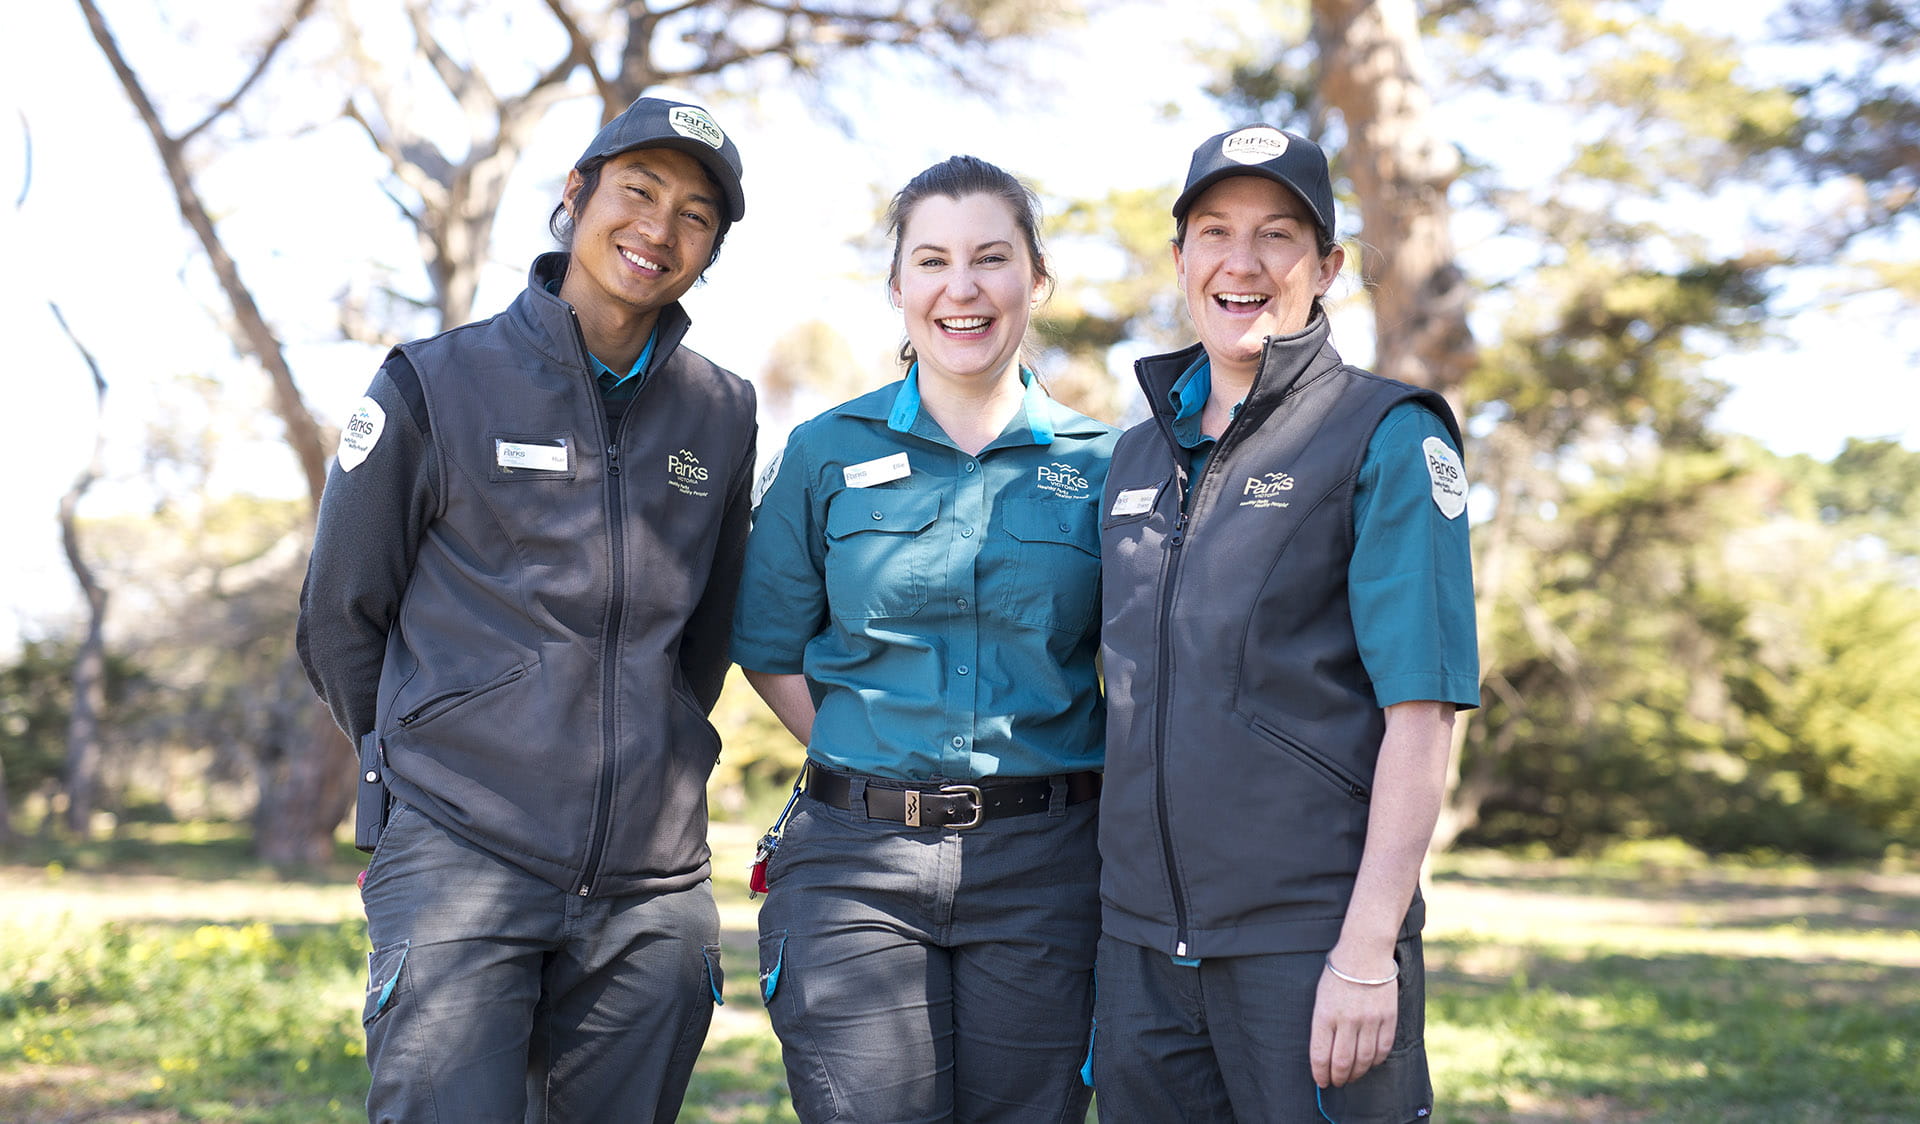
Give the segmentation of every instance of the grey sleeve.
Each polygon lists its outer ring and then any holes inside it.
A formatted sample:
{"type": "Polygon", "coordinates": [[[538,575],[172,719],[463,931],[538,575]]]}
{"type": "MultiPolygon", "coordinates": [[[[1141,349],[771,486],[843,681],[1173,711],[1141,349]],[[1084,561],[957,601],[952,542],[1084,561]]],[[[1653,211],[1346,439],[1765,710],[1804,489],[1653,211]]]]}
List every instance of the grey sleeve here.
{"type": "Polygon", "coordinates": [[[438,508],[438,471],[424,399],[412,365],[398,351],[391,353],[343,433],[340,452],[332,463],[318,514],[315,538],[301,595],[296,646],[311,683],[343,731],[355,741],[375,727],[377,690],[390,629],[397,618],[423,534],[438,508]]]}
{"type": "Polygon", "coordinates": [[[757,429],[755,424],[748,435],[744,462],[736,471],[727,500],[711,569],[699,604],[695,608],[681,639],[680,660],[688,682],[704,711],[710,714],[721,693],[730,664],[729,643],[735,604],[743,570],[746,542],[750,526],[757,429]]]}

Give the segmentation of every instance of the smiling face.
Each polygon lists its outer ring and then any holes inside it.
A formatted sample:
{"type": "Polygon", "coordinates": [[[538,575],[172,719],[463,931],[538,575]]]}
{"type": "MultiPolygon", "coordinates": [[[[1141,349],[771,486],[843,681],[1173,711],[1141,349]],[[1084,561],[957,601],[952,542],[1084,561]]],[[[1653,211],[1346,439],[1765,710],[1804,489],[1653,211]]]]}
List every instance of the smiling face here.
{"type": "Polygon", "coordinates": [[[919,361],[922,379],[985,380],[1017,370],[1017,357],[1032,308],[1045,282],[1010,206],[1003,198],[976,192],[957,199],[935,194],[918,201],[902,225],[891,291],[904,316],[907,335],[919,361]]]}
{"type": "Polygon", "coordinates": [[[710,261],[724,202],[699,163],[684,152],[662,148],[642,148],[611,156],[602,168],[598,183],[586,200],[581,200],[583,181],[578,171],[570,173],[563,199],[573,217],[571,260],[560,295],[584,315],[599,320],[640,318],[650,330],[653,315],[685,294],[710,261]]]}
{"type": "Polygon", "coordinates": [[[1266,337],[1292,335],[1307,326],[1314,298],[1324,295],[1338,274],[1345,255],[1337,245],[1323,258],[1317,248],[1317,228],[1305,203],[1291,190],[1264,176],[1243,175],[1221,180],[1199,197],[1187,212],[1185,242],[1172,248],[1176,270],[1192,321],[1214,368],[1252,379],[1266,337]]]}

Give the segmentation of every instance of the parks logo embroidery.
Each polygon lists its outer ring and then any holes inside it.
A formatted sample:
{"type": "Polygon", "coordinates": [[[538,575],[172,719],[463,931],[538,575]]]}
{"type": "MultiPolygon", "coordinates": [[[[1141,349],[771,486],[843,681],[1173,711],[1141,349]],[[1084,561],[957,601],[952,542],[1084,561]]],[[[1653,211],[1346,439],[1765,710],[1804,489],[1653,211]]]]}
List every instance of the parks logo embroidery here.
{"type": "Polygon", "coordinates": [[[709,478],[709,470],[703,466],[695,455],[687,450],[683,449],[668,455],[667,462],[669,484],[684,495],[703,498],[710,494],[705,485],[709,478]]]}
{"type": "Polygon", "coordinates": [[[1286,496],[1294,489],[1295,481],[1290,475],[1280,472],[1270,472],[1258,477],[1246,477],[1239,506],[1262,508],[1284,508],[1290,506],[1286,496]]]}
{"type": "Polygon", "coordinates": [[[1036,487],[1065,499],[1082,499],[1088,496],[1091,486],[1089,480],[1072,466],[1059,462],[1038,466],[1036,470],[1036,487]]]}

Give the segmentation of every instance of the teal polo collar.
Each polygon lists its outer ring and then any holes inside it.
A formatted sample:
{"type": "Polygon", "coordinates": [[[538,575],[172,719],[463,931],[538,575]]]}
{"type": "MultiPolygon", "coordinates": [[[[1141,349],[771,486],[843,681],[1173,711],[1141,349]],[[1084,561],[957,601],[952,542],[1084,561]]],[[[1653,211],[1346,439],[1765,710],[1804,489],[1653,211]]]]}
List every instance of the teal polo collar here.
{"type": "MultiPolygon", "coordinates": [[[[1023,444],[1051,445],[1057,432],[1053,413],[1053,401],[1039,384],[1033,371],[1023,365],[1019,370],[1024,387],[1023,408],[1029,437],[1023,444]]],[[[896,395],[892,408],[887,417],[888,428],[899,433],[912,433],[921,413],[921,396],[918,387],[918,365],[916,361],[909,369],[896,395]]]]}
{"type": "MultiPolygon", "coordinates": [[[[1174,409],[1172,428],[1174,436],[1183,448],[1194,449],[1215,439],[1217,435],[1205,435],[1201,428],[1201,418],[1206,404],[1211,394],[1211,376],[1210,361],[1203,351],[1175,382],[1168,394],[1169,403],[1174,409]]],[[[1230,419],[1236,417],[1245,400],[1234,404],[1230,412],[1230,419]]]]}

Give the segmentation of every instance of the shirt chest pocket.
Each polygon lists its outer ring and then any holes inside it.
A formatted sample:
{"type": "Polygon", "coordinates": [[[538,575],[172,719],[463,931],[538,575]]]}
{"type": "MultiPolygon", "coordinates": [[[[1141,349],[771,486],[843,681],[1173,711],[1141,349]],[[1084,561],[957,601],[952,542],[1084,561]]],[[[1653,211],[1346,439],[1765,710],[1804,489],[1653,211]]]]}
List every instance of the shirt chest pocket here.
{"type": "Polygon", "coordinates": [[[1098,511],[1094,501],[1008,500],[1003,511],[1004,530],[1011,542],[1015,564],[998,578],[1006,583],[996,602],[1010,620],[1076,634],[1088,629],[1098,608],[1100,562],[1098,511]]]}
{"type": "Polygon", "coordinates": [[[943,559],[940,529],[941,495],[880,489],[850,489],[835,496],[829,504],[826,521],[827,552],[825,581],[830,611],[838,620],[857,620],[912,615],[925,606],[943,559]]]}

